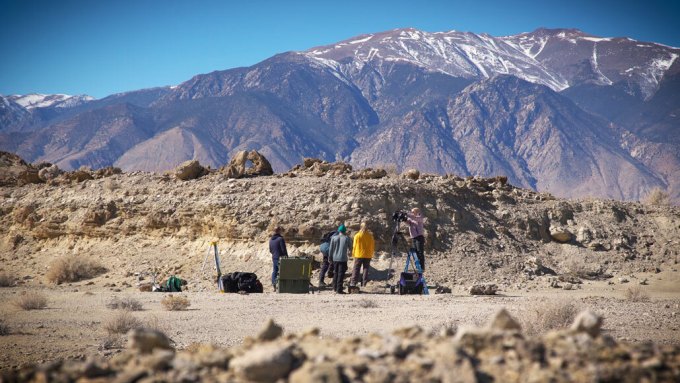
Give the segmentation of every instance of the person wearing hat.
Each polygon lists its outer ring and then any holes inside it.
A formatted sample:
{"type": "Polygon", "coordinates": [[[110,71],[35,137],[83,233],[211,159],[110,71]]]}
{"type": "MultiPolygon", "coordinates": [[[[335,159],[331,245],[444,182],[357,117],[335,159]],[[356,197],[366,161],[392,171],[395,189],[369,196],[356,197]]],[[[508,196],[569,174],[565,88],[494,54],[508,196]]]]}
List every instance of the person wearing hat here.
{"type": "Polygon", "coordinates": [[[279,268],[279,259],[282,257],[288,257],[285,241],[281,233],[283,229],[279,225],[275,229],[273,234],[269,241],[269,249],[272,256],[273,268],[271,279],[273,288],[276,289],[277,280],[279,268]]]}
{"type": "Polygon", "coordinates": [[[346,233],[346,228],[344,224],[341,224],[338,228],[338,234],[332,237],[329,247],[329,258],[333,261],[334,268],[333,283],[332,287],[337,294],[344,294],[344,286],[343,286],[345,274],[348,268],[349,253],[353,243],[346,233]]]}
{"type": "Polygon", "coordinates": [[[358,233],[354,236],[352,254],[354,258],[354,262],[350,285],[355,287],[359,279],[359,275],[362,274],[361,283],[362,286],[366,286],[368,280],[368,276],[371,260],[374,254],[374,239],[372,233],[367,228],[366,222],[362,222],[358,233]]]}
{"type": "Polygon", "coordinates": [[[407,214],[407,223],[409,227],[409,233],[412,240],[413,247],[415,248],[422,271],[425,271],[425,260],[424,247],[425,243],[424,230],[424,219],[419,208],[413,208],[410,213],[407,214]]]}

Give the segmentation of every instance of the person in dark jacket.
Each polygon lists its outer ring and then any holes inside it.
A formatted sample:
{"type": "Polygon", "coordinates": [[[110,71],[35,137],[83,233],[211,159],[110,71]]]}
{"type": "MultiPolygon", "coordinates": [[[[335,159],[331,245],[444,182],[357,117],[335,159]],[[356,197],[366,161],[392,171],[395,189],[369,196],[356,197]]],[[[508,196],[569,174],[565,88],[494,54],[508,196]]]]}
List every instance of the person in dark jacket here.
{"type": "Polygon", "coordinates": [[[334,291],[338,294],[345,294],[343,287],[343,280],[348,267],[347,265],[349,256],[352,249],[352,239],[346,235],[346,226],[343,224],[338,227],[338,234],[332,237],[329,247],[329,260],[334,261],[334,270],[333,285],[334,291]]]}
{"type": "Polygon", "coordinates": [[[321,240],[320,251],[322,254],[322,264],[320,273],[319,278],[319,287],[326,287],[325,278],[328,271],[328,276],[332,278],[333,274],[333,262],[329,258],[329,254],[330,242],[332,237],[337,234],[337,230],[332,231],[327,233],[323,236],[321,240]]]}
{"type": "Polygon", "coordinates": [[[279,268],[279,261],[280,257],[288,257],[286,245],[283,236],[281,235],[282,229],[281,227],[276,227],[273,235],[269,241],[269,249],[272,256],[273,268],[271,279],[273,288],[276,289],[277,280],[279,268]]]}

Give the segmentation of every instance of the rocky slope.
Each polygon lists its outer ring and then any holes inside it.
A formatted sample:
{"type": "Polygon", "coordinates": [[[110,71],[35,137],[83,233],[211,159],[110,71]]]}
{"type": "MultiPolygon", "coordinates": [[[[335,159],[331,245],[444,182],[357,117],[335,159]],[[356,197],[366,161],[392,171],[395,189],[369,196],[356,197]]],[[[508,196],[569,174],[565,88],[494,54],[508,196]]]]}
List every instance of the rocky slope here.
{"type": "MultiPolygon", "coordinates": [[[[164,276],[174,272],[192,276],[200,266],[209,241],[217,239],[227,256],[223,257],[225,270],[250,270],[266,275],[271,264],[266,242],[274,226],[281,224],[293,255],[318,255],[318,240],[325,231],[345,222],[352,233],[365,220],[377,239],[378,259],[387,260],[393,224],[391,216],[395,210],[420,207],[427,217],[426,240],[430,258],[429,279],[431,283],[450,286],[489,281],[511,287],[551,268],[557,274],[578,278],[604,278],[636,271],[658,271],[677,263],[680,250],[677,234],[680,224],[680,212],[675,207],[658,207],[596,199],[566,200],[509,185],[504,178],[487,179],[450,176],[423,175],[416,180],[363,171],[352,172],[347,165],[309,161],[284,174],[254,178],[232,179],[217,171],[193,181],[180,181],[173,176],[148,173],[115,174],[114,170],[90,175],[85,171],[64,174],[41,184],[2,188],[0,206],[2,243],[0,249],[4,270],[22,273],[33,265],[46,265],[68,253],[86,253],[101,260],[114,276],[126,276],[157,266],[164,276]]],[[[31,277],[35,283],[42,283],[45,269],[40,266],[31,277]]],[[[377,275],[386,276],[385,262],[375,264],[377,275]]]]}

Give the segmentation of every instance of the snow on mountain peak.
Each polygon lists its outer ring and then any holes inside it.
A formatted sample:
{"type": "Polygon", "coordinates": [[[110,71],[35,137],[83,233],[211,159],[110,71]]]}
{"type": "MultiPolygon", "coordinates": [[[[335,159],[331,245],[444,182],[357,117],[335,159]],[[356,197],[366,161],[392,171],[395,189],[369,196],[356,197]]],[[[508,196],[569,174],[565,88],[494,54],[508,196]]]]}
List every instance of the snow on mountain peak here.
{"type": "Polygon", "coordinates": [[[16,95],[8,96],[11,100],[28,110],[35,108],[54,107],[63,108],[76,106],[95,99],[93,97],[86,95],[77,95],[55,94],[48,95],[42,94],[28,94],[26,95],[16,95]]]}

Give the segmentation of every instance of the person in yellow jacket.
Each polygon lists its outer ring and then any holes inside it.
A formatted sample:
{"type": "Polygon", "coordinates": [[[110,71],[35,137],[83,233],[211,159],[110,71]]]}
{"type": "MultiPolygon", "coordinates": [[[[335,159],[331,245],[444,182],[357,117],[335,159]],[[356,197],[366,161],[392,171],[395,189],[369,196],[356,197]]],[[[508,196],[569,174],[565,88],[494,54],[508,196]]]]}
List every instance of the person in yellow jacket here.
{"type": "Polygon", "coordinates": [[[368,277],[370,262],[373,256],[375,244],[373,236],[370,231],[367,230],[365,222],[361,222],[360,231],[354,236],[352,253],[354,260],[353,270],[350,285],[355,287],[361,270],[363,267],[362,286],[365,286],[368,281],[368,277]]]}

